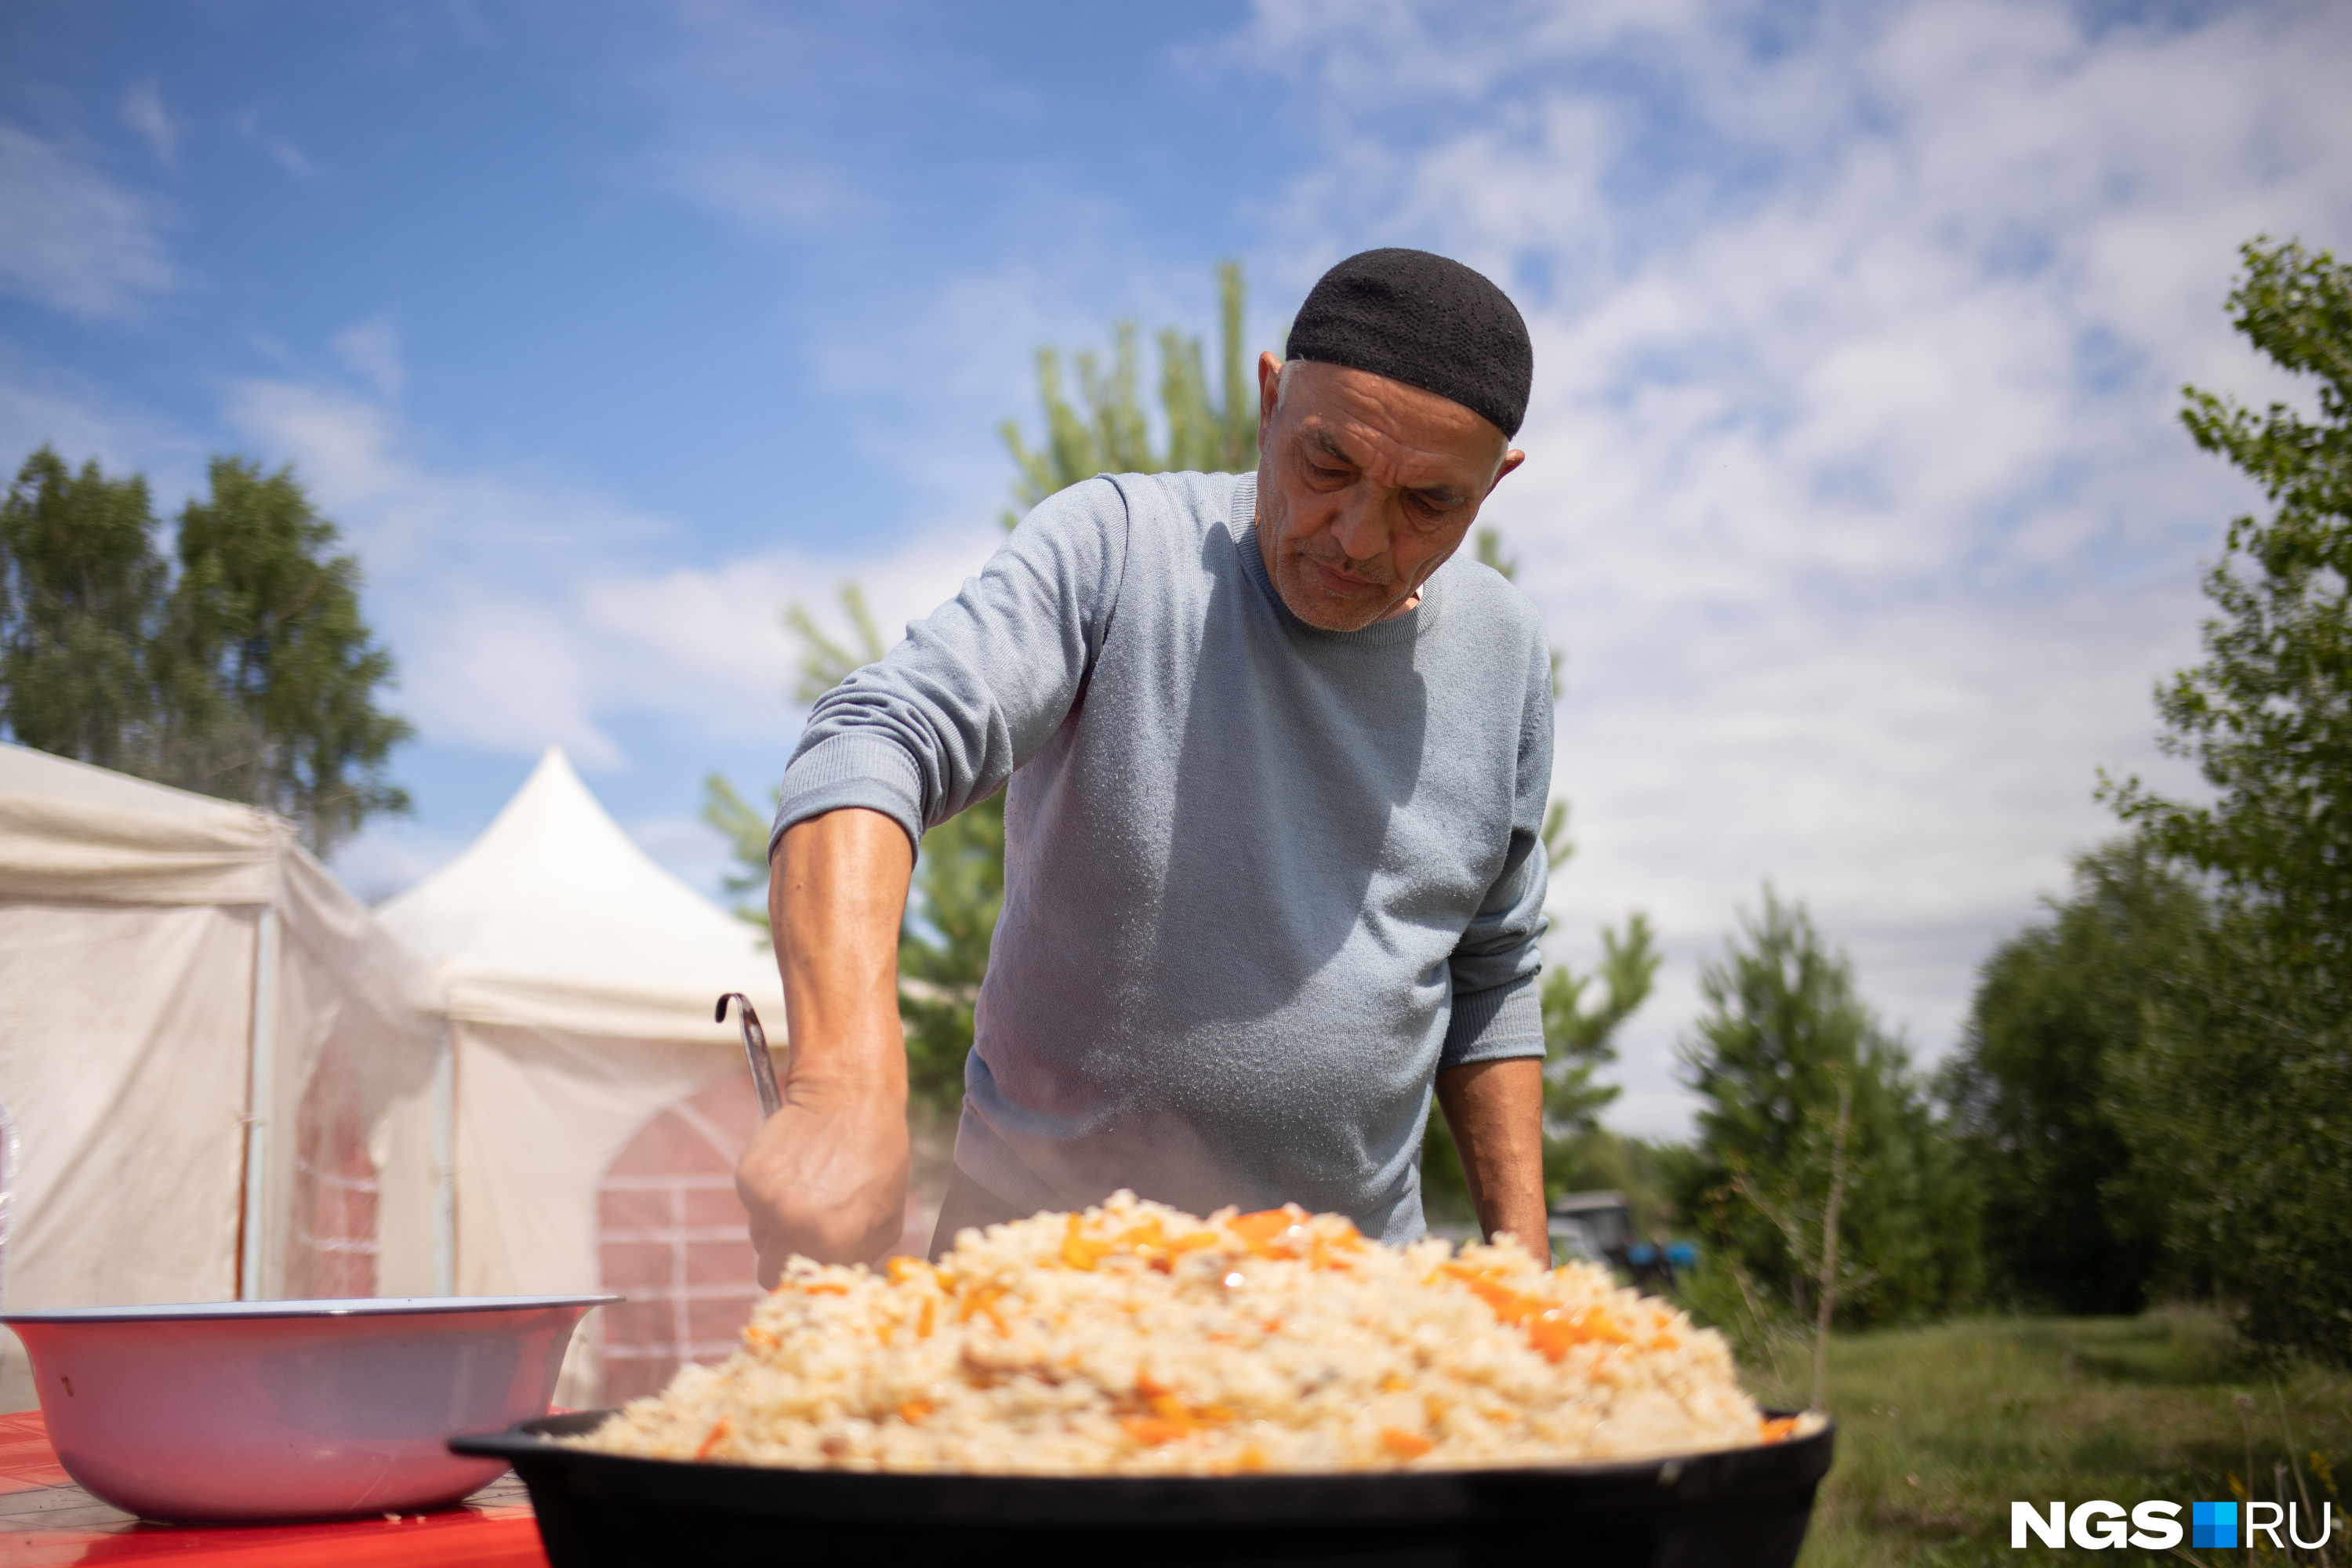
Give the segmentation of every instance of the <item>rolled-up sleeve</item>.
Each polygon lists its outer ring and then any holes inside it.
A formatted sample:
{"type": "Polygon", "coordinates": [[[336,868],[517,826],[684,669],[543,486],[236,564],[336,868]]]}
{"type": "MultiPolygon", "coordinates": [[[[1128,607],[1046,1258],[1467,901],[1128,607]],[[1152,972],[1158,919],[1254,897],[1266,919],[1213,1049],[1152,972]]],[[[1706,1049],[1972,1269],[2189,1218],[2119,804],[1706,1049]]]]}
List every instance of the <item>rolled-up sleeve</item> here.
{"type": "Polygon", "coordinates": [[[1057,493],[1034,510],[978,575],[930,616],[908,626],[907,637],[880,660],[857,670],[817,701],[787,769],[769,848],[794,823],[843,807],[865,807],[890,816],[919,847],[924,831],[1001,789],[1015,768],[1043,747],[1063,721],[1084,684],[1116,603],[1126,552],[1128,516],[1124,495],[1109,479],[1097,479],[1057,493]]]}
{"type": "Polygon", "coordinates": [[[1548,859],[1540,838],[1549,793],[1553,742],[1553,714],[1549,651],[1538,628],[1533,634],[1522,715],[1508,844],[1503,868],[1451,954],[1452,1011],[1439,1064],[1441,1069],[1484,1061],[1546,1055],[1539,987],[1542,961],[1539,942],[1549,923],[1543,911],[1548,888],[1548,859]]]}

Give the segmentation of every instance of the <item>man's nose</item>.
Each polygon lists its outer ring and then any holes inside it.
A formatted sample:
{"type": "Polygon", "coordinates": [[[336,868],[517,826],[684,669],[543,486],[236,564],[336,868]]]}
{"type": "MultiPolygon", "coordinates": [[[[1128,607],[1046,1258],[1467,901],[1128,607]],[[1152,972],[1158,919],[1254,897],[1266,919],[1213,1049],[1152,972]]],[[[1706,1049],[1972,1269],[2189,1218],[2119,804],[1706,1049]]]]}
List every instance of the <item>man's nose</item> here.
{"type": "Polygon", "coordinates": [[[1351,496],[1343,500],[1330,526],[1334,540],[1348,559],[1361,562],[1374,559],[1385,552],[1388,531],[1380,514],[1380,508],[1370,497],[1351,496]]]}

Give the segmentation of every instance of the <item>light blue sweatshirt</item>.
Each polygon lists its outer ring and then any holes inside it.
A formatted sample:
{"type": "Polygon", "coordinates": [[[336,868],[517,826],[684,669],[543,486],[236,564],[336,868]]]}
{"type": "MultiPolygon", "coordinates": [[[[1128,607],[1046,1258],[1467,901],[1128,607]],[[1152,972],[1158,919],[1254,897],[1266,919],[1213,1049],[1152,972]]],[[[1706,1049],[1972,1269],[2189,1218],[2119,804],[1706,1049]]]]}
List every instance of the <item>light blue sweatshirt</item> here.
{"type": "Polygon", "coordinates": [[[1496,572],[1458,554],[1430,578],[1415,610],[1351,634],[1313,629],[1287,612],[1263,569],[1255,530],[1255,475],[1104,476],[1059,492],[1034,510],[982,573],[879,662],[857,671],[817,703],[786,773],[776,828],[845,805],[889,814],[913,837],[1007,784],[1005,899],[980,999],[955,1159],[974,1181],[1018,1207],[1080,1207],[1122,1186],[1196,1211],[1296,1203],[1353,1216],[1367,1234],[1398,1242],[1423,1233],[1417,1152],[1439,1067],[1544,1053],[1537,986],[1547,867],[1538,839],[1552,763],[1552,697],[1545,637],[1533,605],[1496,572]]]}

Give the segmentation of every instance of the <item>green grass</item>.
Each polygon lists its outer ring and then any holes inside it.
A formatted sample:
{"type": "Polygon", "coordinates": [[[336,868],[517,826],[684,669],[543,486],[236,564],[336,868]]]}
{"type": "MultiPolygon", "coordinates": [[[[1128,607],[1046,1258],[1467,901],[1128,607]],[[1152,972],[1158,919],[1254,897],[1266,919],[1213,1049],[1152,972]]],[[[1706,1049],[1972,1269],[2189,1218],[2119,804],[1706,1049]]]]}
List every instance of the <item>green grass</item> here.
{"type": "MultiPolygon", "coordinates": [[[[2168,1500],[2183,1504],[2184,1543],[2189,1500],[2249,1497],[2283,1500],[2297,1496],[2295,1473],[2276,1474],[2292,1454],[2311,1504],[2334,1500],[2336,1526],[2326,1551],[2307,1560],[2352,1565],[2336,1468],[2352,1455],[2352,1376],[2291,1368],[2273,1380],[2214,1315],[2169,1309],[2130,1319],[1982,1318],[1832,1339],[1827,1405],[1839,1424],[1836,1460],[1818,1503],[1801,1568],[2063,1562],[2082,1552],[2010,1548],[2011,1502],[2168,1500]]],[[[1786,1332],[1747,1346],[1742,1364],[1752,1389],[1768,1405],[1802,1404],[1811,1387],[1811,1342],[1786,1332]]],[[[2252,1552],[2120,1551],[2103,1563],[2284,1562],[2262,1542],[2252,1552]]],[[[2317,1519],[2305,1508],[2304,1533],[2315,1534],[2317,1519]]]]}

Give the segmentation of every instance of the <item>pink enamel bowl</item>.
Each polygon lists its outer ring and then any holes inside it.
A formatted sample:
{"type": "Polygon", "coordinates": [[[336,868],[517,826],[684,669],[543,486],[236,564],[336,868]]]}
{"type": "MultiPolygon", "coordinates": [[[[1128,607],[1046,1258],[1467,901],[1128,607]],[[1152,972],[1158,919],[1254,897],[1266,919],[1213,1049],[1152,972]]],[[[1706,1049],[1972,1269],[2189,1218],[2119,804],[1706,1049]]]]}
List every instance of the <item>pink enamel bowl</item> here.
{"type": "Polygon", "coordinates": [[[28,1351],[49,1437],[66,1471],[96,1497],[145,1518],[175,1521],[265,1521],[420,1510],[454,1502],[500,1474],[503,1461],[452,1455],[445,1439],[547,1415],[572,1333],[589,1308],[620,1300],[610,1295],[228,1302],[0,1312],[28,1351]]]}

